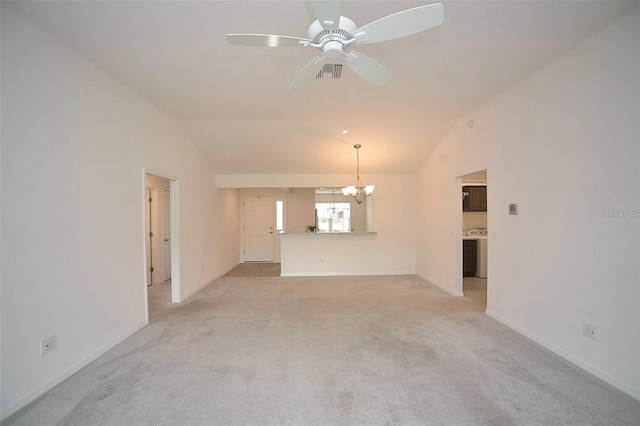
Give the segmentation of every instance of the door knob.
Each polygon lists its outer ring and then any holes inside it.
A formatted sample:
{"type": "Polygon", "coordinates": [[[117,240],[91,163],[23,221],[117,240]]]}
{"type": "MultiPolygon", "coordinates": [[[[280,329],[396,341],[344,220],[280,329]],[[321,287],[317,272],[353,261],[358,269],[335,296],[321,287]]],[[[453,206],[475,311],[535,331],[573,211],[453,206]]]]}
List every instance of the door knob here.
{"type": "Polygon", "coordinates": [[[164,242],[166,242],[170,241],[170,239],[164,239],[164,242]]]}

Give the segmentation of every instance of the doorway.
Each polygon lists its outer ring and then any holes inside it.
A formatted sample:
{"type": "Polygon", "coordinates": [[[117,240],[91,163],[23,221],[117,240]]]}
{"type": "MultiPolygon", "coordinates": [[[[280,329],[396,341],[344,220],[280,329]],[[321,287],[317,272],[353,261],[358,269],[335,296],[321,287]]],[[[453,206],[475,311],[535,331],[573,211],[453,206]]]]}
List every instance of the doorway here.
{"type": "Polygon", "coordinates": [[[462,201],[459,208],[461,212],[459,227],[462,237],[459,242],[460,246],[458,253],[462,254],[458,263],[461,280],[461,288],[464,296],[474,299],[482,306],[482,310],[486,310],[489,272],[487,263],[488,255],[488,219],[489,211],[487,199],[488,190],[487,177],[487,170],[485,169],[461,176],[457,179],[462,201]]]}
{"type": "Polygon", "coordinates": [[[180,302],[178,251],[177,236],[178,186],[178,182],[165,177],[145,173],[145,268],[146,310],[147,320],[163,306],[180,302]]]}
{"type": "Polygon", "coordinates": [[[274,262],[274,201],[272,196],[245,196],[243,200],[244,258],[244,262],[274,262]]]}

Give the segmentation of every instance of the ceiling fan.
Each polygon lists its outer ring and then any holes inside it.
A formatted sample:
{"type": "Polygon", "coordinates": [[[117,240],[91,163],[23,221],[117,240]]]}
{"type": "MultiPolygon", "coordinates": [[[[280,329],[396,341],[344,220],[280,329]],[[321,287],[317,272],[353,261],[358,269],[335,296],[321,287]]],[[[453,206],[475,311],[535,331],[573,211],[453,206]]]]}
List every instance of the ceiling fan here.
{"type": "Polygon", "coordinates": [[[259,34],[227,34],[227,39],[230,44],[238,45],[268,47],[314,47],[323,53],[310,61],[298,74],[289,86],[289,90],[294,91],[304,88],[319,74],[327,62],[336,61],[343,61],[359,76],[365,80],[379,86],[386,84],[391,78],[391,74],[379,62],[351,49],[356,44],[370,44],[392,40],[418,33],[442,24],[444,17],[443,5],[439,3],[421,6],[402,11],[383,17],[359,28],[351,19],[340,15],[340,1],[330,0],[316,0],[309,2],[317,19],[308,28],[308,38],[281,35],[259,34]]]}

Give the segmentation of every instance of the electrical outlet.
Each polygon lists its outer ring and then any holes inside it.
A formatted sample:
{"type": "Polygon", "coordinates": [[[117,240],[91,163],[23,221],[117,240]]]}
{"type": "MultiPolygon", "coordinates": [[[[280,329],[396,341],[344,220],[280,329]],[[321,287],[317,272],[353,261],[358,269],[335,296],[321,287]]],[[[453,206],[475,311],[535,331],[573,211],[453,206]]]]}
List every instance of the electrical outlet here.
{"type": "Polygon", "coordinates": [[[56,335],[53,335],[47,338],[46,338],[41,341],[41,355],[44,355],[56,349],[57,345],[56,339],[56,335]]]}
{"type": "Polygon", "coordinates": [[[596,326],[591,324],[585,323],[583,323],[583,335],[586,337],[591,339],[595,341],[597,340],[597,333],[596,326]]]}

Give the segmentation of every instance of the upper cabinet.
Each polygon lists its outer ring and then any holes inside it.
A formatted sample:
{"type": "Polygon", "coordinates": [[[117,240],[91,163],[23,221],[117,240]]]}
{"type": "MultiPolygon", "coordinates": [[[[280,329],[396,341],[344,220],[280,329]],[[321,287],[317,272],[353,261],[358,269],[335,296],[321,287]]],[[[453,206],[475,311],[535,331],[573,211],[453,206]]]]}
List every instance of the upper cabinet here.
{"type": "Polygon", "coordinates": [[[487,212],[487,186],[463,186],[462,191],[469,194],[463,198],[463,212],[487,212]]]}

